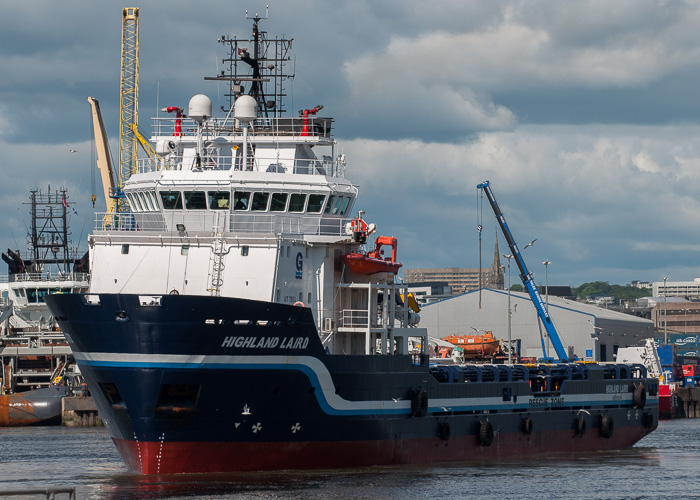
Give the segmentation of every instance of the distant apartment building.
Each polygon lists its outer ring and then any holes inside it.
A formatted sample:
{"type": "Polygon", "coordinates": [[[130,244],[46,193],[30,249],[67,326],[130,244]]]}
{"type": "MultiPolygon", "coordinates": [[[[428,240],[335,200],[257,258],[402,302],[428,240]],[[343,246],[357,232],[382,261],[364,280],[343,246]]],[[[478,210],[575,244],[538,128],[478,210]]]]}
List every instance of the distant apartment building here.
{"type": "Polygon", "coordinates": [[[404,279],[406,283],[440,282],[444,282],[451,288],[452,296],[479,289],[480,283],[484,287],[488,287],[492,280],[491,275],[491,270],[488,268],[455,268],[432,268],[430,269],[406,269],[404,272],[404,279]]]}
{"type": "Polygon", "coordinates": [[[664,302],[660,301],[652,308],[651,318],[654,322],[655,328],[659,333],[665,331],[669,334],[695,334],[700,333],[700,302],[664,302]]]}
{"type": "Polygon", "coordinates": [[[664,296],[669,297],[676,297],[685,298],[689,300],[700,300],[700,278],[694,278],[693,281],[672,281],[666,280],[666,282],[662,281],[653,282],[652,287],[652,295],[656,297],[660,297],[664,296]]]}
{"type": "Polygon", "coordinates": [[[635,287],[639,289],[652,289],[652,283],[648,282],[644,282],[636,280],[635,280],[630,283],[630,286],[635,287]]]}
{"type": "Polygon", "coordinates": [[[496,237],[493,262],[490,268],[461,268],[453,267],[447,268],[405,269],[404,274],[404,282],[409,283],[438,282],[445,282],[451,289],[451,295],[457,295],[482,288],[489,288],[499,290],[504,289],[504,268],[501,264],[497,238],[496,237]]]}

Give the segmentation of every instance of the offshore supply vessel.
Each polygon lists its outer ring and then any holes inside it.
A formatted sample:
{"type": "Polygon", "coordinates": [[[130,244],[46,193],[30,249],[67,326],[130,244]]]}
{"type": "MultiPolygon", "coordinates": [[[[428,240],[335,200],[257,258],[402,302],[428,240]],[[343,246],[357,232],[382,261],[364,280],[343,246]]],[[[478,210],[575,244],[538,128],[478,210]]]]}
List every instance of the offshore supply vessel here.
{"type": "Polygon", "coordinates": [[[142,160],[121,191],[124,210],[99,214],[89,239],[91,280],[88,294],[55,294],[45,298],[69,341],[107,429],[129,470],[143,474],[188,473],[469,461],[539,453],[572,452],[629,447],[656,428],[658,415],[657,383],[641,365],[562,363],[530,365],[429,365],[428,333],[408,306],[408,291],[394,279],[399,268],[396,239],[378,233],[361,211],[353,211],[359,188],[345,178],[345,156],[337,152],[330,118],[320,116],[321,105],[300,111],[297,117],[284,117],[285,84],[292,39],[267,37],[256,14],[251,38],[222,37],[218,40],[230,50],[229,69],[211,79],[230,83],[229,107],[214,118],[210,99],[200,94],[191,99],[187,113],[174,105],[175,115],[156,119],[152,139],[157,156],[142,160]]]}

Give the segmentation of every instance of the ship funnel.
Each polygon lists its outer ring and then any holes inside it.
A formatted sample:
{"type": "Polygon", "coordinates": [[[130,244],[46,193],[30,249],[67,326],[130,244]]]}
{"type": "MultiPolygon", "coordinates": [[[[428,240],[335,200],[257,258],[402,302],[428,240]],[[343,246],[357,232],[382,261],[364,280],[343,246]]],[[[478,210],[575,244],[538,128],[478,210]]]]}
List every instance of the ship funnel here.
{"type": "Polygon", "coordinates": [[[242,95],[235,100],[234,107],[234,118],[245,123],[249,123],[257,118],[257,102],[251,95],[242,95]]]}
{"type": "Polygon", "coordinates": [[[188,113],[189,117],[200,123],[212,117],[212,103],[209,97],[203,94],[197,94],[190,99],[188,109],[188,113]]]}

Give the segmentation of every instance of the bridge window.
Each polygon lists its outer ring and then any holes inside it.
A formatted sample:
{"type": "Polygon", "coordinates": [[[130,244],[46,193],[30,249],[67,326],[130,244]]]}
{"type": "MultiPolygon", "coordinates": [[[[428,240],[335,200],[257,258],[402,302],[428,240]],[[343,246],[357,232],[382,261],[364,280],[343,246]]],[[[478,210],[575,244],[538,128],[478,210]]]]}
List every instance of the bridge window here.
{"type": "Polygon", "coordinates": [[[129,203],[132,209],[132,211],[137,212],[141,212],[142,208],[138,199],[135,194],[129,194],[127,197],[129,201],[129,203]]]}
{"type": "Polygon", "coordinates": [[[234,211],[246,211],[248,208],[250,197],[250,192],[234,192],[234,211]]]}
{"type": "Polygon", "coordinates": [[[224,192],[208,191],[209,208],[212,210],[228,210],[230,205],[230,192],[224,192]]]}
{"type": "Polygon", "coordinates": [[[181,193],[178,191],[161,191],[160,194],[164,210],[173,210],[182,209],[182,202],[181,193]]]}
{"type": "Polygon", "coordinates": [[[159,205],[157,201],[157,197],[154,191],[148,191],[150,192],[146,192],[146,193],[151,200],[155,211],[159,210],[159,205]]]}
{"type": "Polygon", "coordinates": [[[266,211],[267,209],[269,197],[269,193],[265,192],[254,192],[251,207],[251,211],[266,211]]]}
{"type": "Polygon", "coordinates": [[[345,215],[346,213],[351,200],[351,198],[349,197],[345,197],[344,199],[343,197],[343,202],[340,211],[340,215],[345,215]]]}
{"type": "Polygon", "coordinates": [[[287,193],[273,193],[271,198],[270,211],[273,212],[281,212],[285,211],[288,195],[287,193]]]}
{"type": "Polygon", "coordinates": [[[330,196],[328,202],[324,211],[324,213],[328,214],[332,212],[331,211],[333,204],[334,204],[337,197],[335,195],[331,195],[333,196],[330,196]]]}
{"type": "Polygon", "coordinates": [[[306,194],[295,193],[290,196],[289,212],[294,213],[299,213],[304,211],[306,200],[306,194]]]}
{"type": "Polygon", "coordinates": [[[154,209],[152,205],[151,206],[151,201],[147,194],[143,192],[139,192],[137,193],[139,197],[139,198],[144,209],[148,211],[153,211],[154,209]]]}
{"type": "Polygon", "coordinates": [[[312,213],[321,213],[326,196],[321,194],[309,194],[309,200],[307,210],[307,212],[312,213]]]}
{"type": "Polygon", "coordinates": [[[206,196],[204,191],[185,191],[184,194],[185,201],[185,205],[186,209],[191,210],[202,210],[206,209],[206,196]]]}
{"type": "Polygon", "coordinates": [[[343,204],[344,198],[341,196],[337,196],[333,195],[335,196],[331,196],[325,210],[325,213],[329,213],[333,215],[338,215],[341,211],[341,207],[343,204]]]}

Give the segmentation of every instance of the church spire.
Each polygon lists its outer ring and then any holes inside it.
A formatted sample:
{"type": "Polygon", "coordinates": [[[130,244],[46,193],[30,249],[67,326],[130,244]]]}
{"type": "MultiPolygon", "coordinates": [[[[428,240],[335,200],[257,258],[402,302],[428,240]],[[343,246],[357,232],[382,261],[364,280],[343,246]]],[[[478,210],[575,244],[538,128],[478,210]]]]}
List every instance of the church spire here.
{"type": "Polygon", "coordinates": [[[501,264],[498,243],[498,234],[496,229],[495,247],[494,254],[494,259],[490,270],[489,277],[489,287],[493,289],[499,290],[503,290],[505,286],[505,282],[504,277],[503,268],[501,264]]]}

